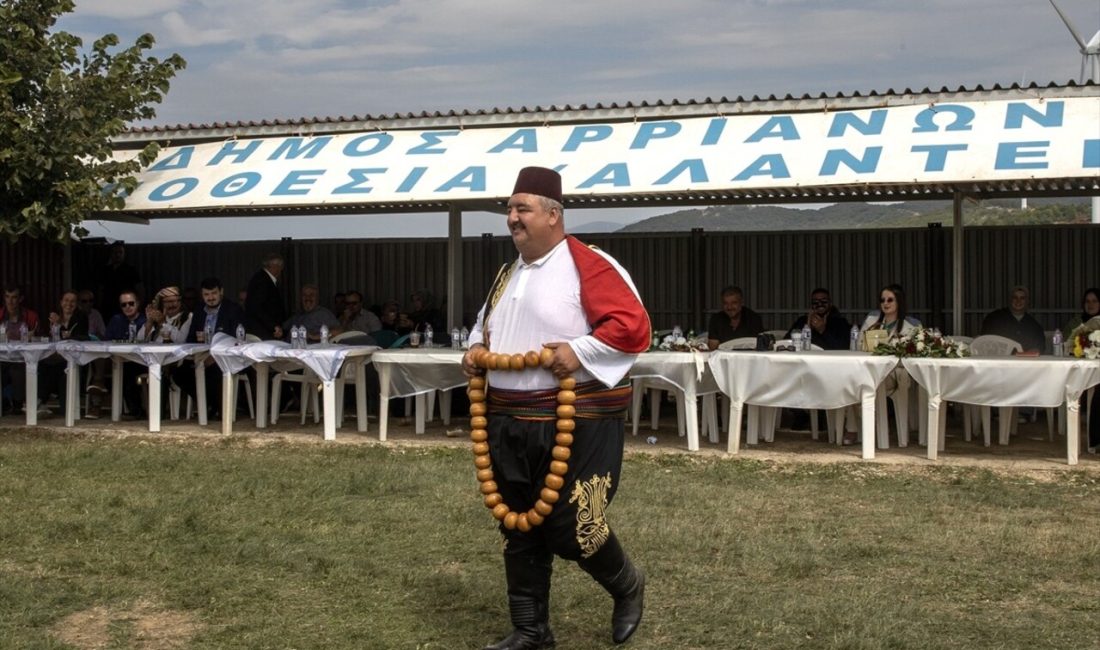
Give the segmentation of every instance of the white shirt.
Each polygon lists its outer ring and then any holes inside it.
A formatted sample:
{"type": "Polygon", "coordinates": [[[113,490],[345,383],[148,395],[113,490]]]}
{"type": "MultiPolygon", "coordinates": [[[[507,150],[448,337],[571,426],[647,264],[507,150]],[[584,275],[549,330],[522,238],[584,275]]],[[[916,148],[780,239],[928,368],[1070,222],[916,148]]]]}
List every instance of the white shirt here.
{"type": "MultiPolygon", "coordinates": [[[[565,342],[570,345],[582,366],[573,376],[578,383],[595,379],[610,387],[616,385],[632,366],[636,355],[624,353],[594,338],[581,303],[579,276],[567,243],[564,239],[544,256],[529,263],[517,258],[503,294],[490,315],[488,327],[484,326],[484,305],[468,338],[471,346],[484,342],[486,328],[492,351],[511,354],[541,351],[544,343],[565,342]]],[[[538,390],[557,387],[557,380],[545,369],[526,369],[522,371],[490,371],[489,385],[512,390],[538,390]]],[[[627,273],[609,256],[603,255],[617,269],[637,296],[627,273]]]]}

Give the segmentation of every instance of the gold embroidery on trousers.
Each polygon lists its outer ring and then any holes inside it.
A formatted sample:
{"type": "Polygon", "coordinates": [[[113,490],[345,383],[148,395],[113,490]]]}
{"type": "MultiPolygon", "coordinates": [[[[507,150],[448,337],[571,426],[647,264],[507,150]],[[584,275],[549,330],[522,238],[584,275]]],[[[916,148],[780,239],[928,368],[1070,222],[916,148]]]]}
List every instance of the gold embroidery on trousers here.
{"type": "Polygon", "coordinates": [[[605,477],[595,475],[588,481],[575,480],[569,503],[577,503],[576,538],[582,552],[582,558],[592,557],[609,537],[609,528],[605,516],[612,479],[609,472],[605,477]]]}

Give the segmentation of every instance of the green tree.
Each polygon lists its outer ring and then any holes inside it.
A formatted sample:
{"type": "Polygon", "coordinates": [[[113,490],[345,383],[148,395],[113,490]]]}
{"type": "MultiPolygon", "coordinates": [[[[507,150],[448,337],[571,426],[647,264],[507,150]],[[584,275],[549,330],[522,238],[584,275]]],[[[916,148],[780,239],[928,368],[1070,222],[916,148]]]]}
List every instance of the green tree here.
{"type": "Polygon", "coordinates": [[[153,35],[143,35],[130,47],[118,50],[119,38],[107,33],[86,50],[80,38],[63,31],[51,31],[60,15],[73,11],[73,0],[0,0],[0,236],[12,241],[23,236],[65,241],[81,222],[97,212],[122,208],[125,196],[136,188],[135,173],[156,158],[157,145],[148,145],[131,160],[114,160],[110,139],[125,131],[129,122],[155,117],[153,105],[160,102],[169,88],[169,81],[186,63],[175,53],[162,61],[145,53],[154,45],[153,35]]]}

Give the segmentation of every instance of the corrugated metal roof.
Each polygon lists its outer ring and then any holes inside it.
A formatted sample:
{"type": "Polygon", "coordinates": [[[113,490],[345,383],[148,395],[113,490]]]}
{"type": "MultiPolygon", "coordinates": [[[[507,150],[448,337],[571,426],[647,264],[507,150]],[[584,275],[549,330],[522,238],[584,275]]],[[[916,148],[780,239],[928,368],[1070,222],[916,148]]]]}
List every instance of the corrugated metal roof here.
{"type": "Polygon", "coordinates": [[[573,105],[527,106],[469,110],[430,111],[344,117],[312,117],[136,127],[116,138],[115,143],[120,148],[135,147],[145,142],[169,140],[174,144],[234,138],[424,128],[462,128],[484,126],[550,124],[698,116],[703,115],[727,115],[852,109],[954,100],[1033,98],[1054,94],[1061,96],[1100,96],[1100,85],[1090,81],[1082,84],[1070,81],[1065,83],[993,85],[987,88],[980,84],[970,88],[911,89],[827,94],[775,95],[731,98],[727,97],[683,100],[597,103],[573,105]]]}

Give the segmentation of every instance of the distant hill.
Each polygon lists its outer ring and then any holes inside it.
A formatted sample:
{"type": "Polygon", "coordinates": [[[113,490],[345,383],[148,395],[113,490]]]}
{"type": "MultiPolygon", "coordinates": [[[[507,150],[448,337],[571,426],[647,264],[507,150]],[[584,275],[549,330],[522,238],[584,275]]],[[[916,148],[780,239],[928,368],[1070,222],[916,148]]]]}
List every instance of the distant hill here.
{"type": "Polygon", "coordinates": [[[608,233],[618,231],[622,226],[620,223],[608,221],[595,221],[581,225],[569,227],[569,232],[574,233],[608,233]]]}
{"type": "MultiPolygon", "coordinates": [[[[825,230],[848,229],[921,227],[938,221],[948,227],[953,221],[951,201],[910,201],[890,204],[840,203],[817,209],[801,209],[767,205],[728,205],[682,210],[649,218],[622,228],[616,232],[672,232],[702,228],[709,231],[779,231],[799,229],[825,230]]],[[[1090,219],[1090,201],[1086,196],[1059,199],[1029,199],[1027,209],[1021,209],[1019,200],[989,200],[977,205],[967,203],[964,208],[964,223],[969,226],[986,225],[1019,225],[1065,223],[1088,223],[1090,219]]]]}

